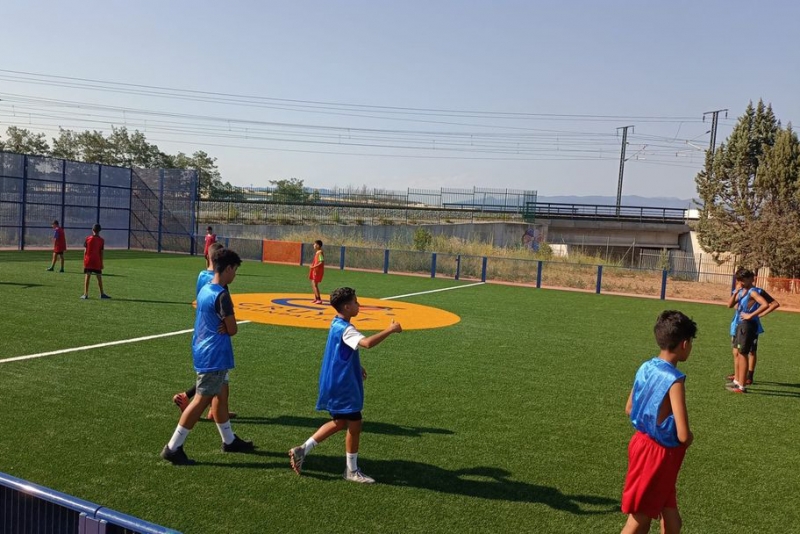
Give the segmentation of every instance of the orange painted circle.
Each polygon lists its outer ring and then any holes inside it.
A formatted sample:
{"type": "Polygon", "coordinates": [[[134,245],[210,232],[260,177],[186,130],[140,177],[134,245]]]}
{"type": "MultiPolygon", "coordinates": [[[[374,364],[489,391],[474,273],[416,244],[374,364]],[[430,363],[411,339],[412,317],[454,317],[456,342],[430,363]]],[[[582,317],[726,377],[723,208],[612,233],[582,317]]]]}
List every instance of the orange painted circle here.
{"type": "MultiPolygon", "coordinates": [[[[255,293],[257,294],[232,294],[237,319],[276,325],[327,329],[337,312],[326,302],[320,306],[312,303],[313,297],[308,294],[255,293]]],[[[358,297],[361,312],[350,321],[360,330],[381,330],[388,326],[393,319],[406,330],[439,328],[457,324],[461,317],[450,312],[427,306],[397,301],[358,297]]]]}

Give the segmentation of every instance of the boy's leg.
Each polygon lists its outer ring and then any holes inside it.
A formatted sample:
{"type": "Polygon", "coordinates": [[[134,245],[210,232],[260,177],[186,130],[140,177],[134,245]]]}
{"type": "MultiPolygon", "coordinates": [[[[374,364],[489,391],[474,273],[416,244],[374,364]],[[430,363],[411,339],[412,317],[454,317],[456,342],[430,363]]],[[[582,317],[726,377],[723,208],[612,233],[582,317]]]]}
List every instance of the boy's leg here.
{"type": "Polygon", "coordinates": [[[57,253],[53,252],[51,264],[49,268],[46,270],[50,271],[54,270],[55,265],[57,256],[57,253]]]}
{"type": "Polygon", "coordinates": [[[87,272],[85,275],[84,286],[84,293],[83,293],[85,297],[88,296],[89,285],[91,274],[87,272]]]}
{"type": "Polygon", "coordinates": [[[254,448],[253,442],[243,440],[234,434],[231,426],[228,405],[229,388],[228,381],[228,373],[226,372],[217,378],[222,382],[212,401],[210,411],[211,417],[215,422],[223,442],[222,448],[223,452],[251,452],[254,448]]]}
{"type": "Polygon", "coordinates": [[[359,468],[357,462],[360,438],[360,434],[362,429],[362,421],[360,418],[357,420],[348,420],[348,431],[346,437],[346,456],[347,468],[344,474],[344,478],[349,481],[370,484],[375,482],[374,479],[364,474],[359,468]]]}
{"type": "Polygon", "coordinates": [[[60,268],[62,272],[64,269],[64,254],[62,251],[60,254],[59,252],[60,262],[60,268]]]}
{"type": "Polygon", "coordinates": [[[228,403],[229,393],[229,386],[226,382],[222,387],[222,388],[219,394],[213,399],[209,413],[210,418],[219,424],[223,424],[229,421],[228,403]]]}
{"type": "Polygon", "coordinates": [[[661,534],[678,534],[682,527],[682,520],[677,508],[666,508],[662,510],[661,519],[661,534]]]}
{"type": "Polygon", "coordinates": [[[748,366],[748,355],[739,352],[737,359],[737,365],[736,380],[740,387],[744,388],[746,379],[748,366]]]}
{"type": "Polygon", "coordinates": [[[620,534],[647,534],[650,530],[651,518],[645,514],[629,514],[627,521],[620,534]]]}
{"type": "Polygon", "coordinates": [[[360,435],[362,428],[362,419],[357,421],[348,421],[348,428],[346,436],[346,452],[349,454],[357,454],[359,449],[360,435]]]}
{"type": "Polygon", "coordinates": [[[98,273],[96,273],[96,278],[98,283],[99,291],[100,289],[100,294],[102,295],[106,294],[104,292],[103,286],[102,275],[98,273]]]}
{"type": "Polygon", "coordinates": [[[289,450],[290,464],[293,470],[299,475],[302,469],[302,465],[306,456],[311,452],[316,445],[338,432],[347,428],[348,421],[341,419],[333,419],[323,425],[302,445],[293,448],[289,450]]]}

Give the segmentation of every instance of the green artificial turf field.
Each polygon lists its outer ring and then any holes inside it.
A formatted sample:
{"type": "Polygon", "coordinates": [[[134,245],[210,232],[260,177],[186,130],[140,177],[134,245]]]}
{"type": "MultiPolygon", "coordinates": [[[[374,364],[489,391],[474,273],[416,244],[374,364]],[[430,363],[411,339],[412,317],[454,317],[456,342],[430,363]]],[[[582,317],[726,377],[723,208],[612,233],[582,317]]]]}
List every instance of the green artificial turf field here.
{"type": "MultiPolygon", "coordinates": [[[[764,320],[767,332],[760,341],[761,362],[750,395],[732,395],[722,387],[732,361],[727,333],[731,312],[724,307],[493,285],[481,285],[401,299],[457,313],[462,321],[447,328],[407,331],[360,355],[368,374],[359,466],[379,483],[368,487],[343,481],[345,436],[339,434],[317,447],[305,462],[303,477],[292,473],[285,451],[303,442],[326,418],[315,411],[318,371],[327,331],[252,323],[242,325],[234,341],[237,366],[231,377],[231,408],[239,413],[233,430],[259,447],[254,454],[223,454],[215,425],[199,422],[184,447],[200,465],[176,468],[157,456],[176,426],[179,414],[170,397],[193,384],[189,334],[0,364],[0,471],[188,533],[333,532],[618,532],[625,520],[618,508],[632,429],[623,409],[637,366],[657,351],[651,332],[655,318],[664,308],[677,308],[695,318],[700,329],[691,358],[681,367],[687,374],[687,401],[695,443],[688,451],[677,489],[686,533],[790,532],[800,520],[798,429],[796,424],[800,387],[796,357],[800,315],[776,313],[764,320]]],[[[79,300],[83,279],[79,252],[67,252],[67,273],[47,272],[49,252],[0,252],[0,298],[3,302],[0,359],[190,329],[196,276],[203,263],[202,258],[114,250],[107,253],[104,281],[111,300],[101,302],[93,279],[88,302],[79,300]]],[[[459,285],[456,281],[328,269],[322,287],[324,293],[345,284],[356,288],[361,297],[380,298],[459,285]]],[[[309,292],[306,268],[246,262],[231,288],[232,293],[309,292]]]]}

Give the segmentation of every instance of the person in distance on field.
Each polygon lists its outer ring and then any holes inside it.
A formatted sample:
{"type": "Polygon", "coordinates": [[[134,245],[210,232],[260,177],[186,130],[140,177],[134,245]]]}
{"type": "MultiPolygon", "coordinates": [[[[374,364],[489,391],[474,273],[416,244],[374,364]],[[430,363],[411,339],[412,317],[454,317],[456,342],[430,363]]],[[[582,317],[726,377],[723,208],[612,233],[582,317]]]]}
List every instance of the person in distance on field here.
{"type": "Polygon", "coordinates": [[[309,273],[309,278],[311,281],[314,297],[313,304],[323,304],[320,293],[319,287],[324,275],[324,255],[322,249],[324,243],[320,240],[316,240],[313,245],[315,253],[309,273]]]}
{"type": "Polygon", "coordinates": [[[88,299],[89,286],[91,275],[94,274],[97,280],[101,299],[111,299],[108,295],[104,293],[102,275],[102,271],[104,267],[104,239],[100,237],[101,227],[100,223],[92,226],[92,235],[88,236],[84,243],[85,250],[84,259],[84,271],[85,275],[84,284],[84,292],[80,299],[88,299]]]}
{"type": "Polygon", "coordinates": [[[216,242],[216,234],[214,234],[211,226],[207,226],[207,233],[205,237],[204,250],[204,256],[208,264],[209,261],[209,250],[211,245],[216,242]]]}
{"type": "Polygon", "coordinates": [[[764,289],[754,286],[755,274],[751,271],[740,267],[736,273],[736,287],[729,300],[728,308],[737,308],[732,320],[730,330],[734,363],[734,373],[726,378],[730,381],[729,390],[736,392],[744,392],[747,386],[753,383],[754,373],[757,361],[757,353],[758,337],[764,330],[760,319],[780,307],[779,303],[764,289]],[[741,377],[737,376],[737,364],[741,365],[739,358],[740,347],[750,351],[743,356],[747,363],[745,381],[741,382],[741,377]],[[754,292],[762,297],[767,306],[760,305],[754,292]],[[750,320],[755,324],[747,324],[750,320]],[[744,307],[748,310],[739,310],[744,307]],[[738,332],[741,324],[741,333],[738,332]],[[742,384],[745,389],[739,388],[742,384]]]}
{"type": "Polygon", "coordinates": [[[677,369],[677,364],[688,359],[698,327],[689,317],[678,311],[664,311],[658,318],[653,331],[661,353],[640,366],[636,374],[634,384],[626,404],[626,411],[636,431],[628,446],[628,468],[622,498],[622,512],[629,515],[621,534],[647,534],[650,530],[651,520],[661,518],[661,534],[674,534],[681,531],[682,520],[677,507],[676,484],[679,471],[688,447],[694,441],[689,425],[685,397],[685,375],[677,369]]]}
{"type": "Polygon", "coordinates": [[[46,271],[54,271],[57,258],[60,258],[60,272],[64,273],[64,253],[66,249],[66,242],[65,233],[62,227],[60,227],[58,220],[54,220],[51,225],[54,231],[53,240],[53,255],[51,265],[46,271]]]}
{"type": "Polygon", "coordinates": [[[363,382],[367,375],[360,363],[359,348],[371,349],[393,334],[402,332],[401,325],[393,320],[386,329],[369,337],[365,337],[349,321],[359,313],[359,303],[354,289],[345,287],[336,289],[330,296],[330,303],[337,312],[330,328],[319,377],[319,394],[316,409],[329,412],[332,420],[320,427],[303,445],[292,448],[289,452],[291,468],[299,475],[306,457],[316,445],[340,431],[346,429],[346,467],[343,477],[349,481],[368,484],[376,482],[360,470],[357,463],[360,435],[362,427],[362,413],[364,397],[363,382]]]}

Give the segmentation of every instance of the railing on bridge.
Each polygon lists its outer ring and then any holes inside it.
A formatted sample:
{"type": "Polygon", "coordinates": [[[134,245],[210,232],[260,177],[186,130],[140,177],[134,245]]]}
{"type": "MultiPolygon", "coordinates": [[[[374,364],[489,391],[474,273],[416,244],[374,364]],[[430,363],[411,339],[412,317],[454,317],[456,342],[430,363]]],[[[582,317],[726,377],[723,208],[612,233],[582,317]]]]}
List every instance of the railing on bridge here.
{"type": "Polygon", "coordinates": [[[655,207],[625,206],[581,204],[538,202],[526,202],[522,217],[527,221],[531,222],[538,218],[549,219],[576,219],[644,222],[656,222],[682,224],[686,221],[686,210],[679,208],[655,207]]]}
{"type": "Polygon", "coordinates": [[[174,530],[138,519],[104,507],[0,472],[0,532],[7,534],[49,533],[70,534],[181,534],[174,530]]]}

